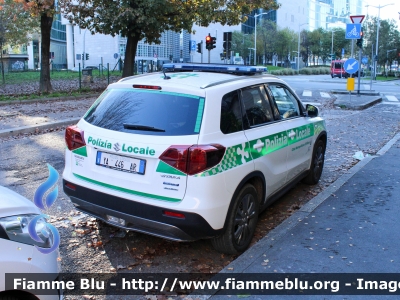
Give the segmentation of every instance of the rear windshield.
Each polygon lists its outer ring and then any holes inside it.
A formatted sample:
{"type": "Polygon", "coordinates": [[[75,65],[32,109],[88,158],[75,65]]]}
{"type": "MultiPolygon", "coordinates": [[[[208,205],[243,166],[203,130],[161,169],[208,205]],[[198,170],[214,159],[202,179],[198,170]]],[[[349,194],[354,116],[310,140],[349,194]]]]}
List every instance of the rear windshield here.
{"type": "Polygon", "coordinates": [[[342,69],[343,68],[343,64],[341,63],[334,63],[334,69],[342,69]]]}
{"type": "Polygon", "coordinates": [[[170,136],[199,134],[204,106],[204,98],[196,96],[158,91],[127,89],[108,89],[98,99],[84,116],[84,120],[95,126],[111,130],[137,134],[170,136]]]}

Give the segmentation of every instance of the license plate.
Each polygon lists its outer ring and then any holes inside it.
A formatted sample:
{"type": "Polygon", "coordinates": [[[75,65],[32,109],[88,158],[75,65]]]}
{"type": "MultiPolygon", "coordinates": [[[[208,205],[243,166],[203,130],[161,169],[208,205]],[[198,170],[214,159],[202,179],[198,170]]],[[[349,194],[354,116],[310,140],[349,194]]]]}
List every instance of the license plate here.
{"type": "Polygon", "coordinates": [[[145,160],[124,156],[98,151],[96,159],[96,165],[97,165],[117,170],[126,172],[139,174],[144,176],[146,162],[145,160]]]}

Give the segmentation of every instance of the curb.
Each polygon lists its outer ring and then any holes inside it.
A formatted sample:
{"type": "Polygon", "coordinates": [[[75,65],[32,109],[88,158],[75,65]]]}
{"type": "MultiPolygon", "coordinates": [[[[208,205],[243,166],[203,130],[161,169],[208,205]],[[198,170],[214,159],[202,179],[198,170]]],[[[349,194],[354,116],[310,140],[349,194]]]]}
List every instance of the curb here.
{"type": "Polygon", "coordinates": [[[77,100],[94,97],[98,97],[100,93],[96,93],[98,94],[88,94],[76,96],[53,97],[43,98],[30,99],[26,99],[8,100],[0,101],[0,106],[3,105],[21,104],[30,103],[40,102],[51,101],[60,101],[77,100]]]}
{"type": "Polygon", "coordinates": [[[294,227],[306,217],[310,215],[314,210],[334,193],[353,176],[373,159],[385,153],[400,139],[400,133],[398,133],[379,150],[375,156],[370,156],[365,158],[350,169],[323,191],[309,201],[304,205],[295,213],[279,225],[257,243],[242,254],[235,260],[219,272],[221,273],[244,273],[249,266],[258,259],[281,238],[284,236],[294,227]]]}
{"type": "Polygon", "coordinates": [[[67,119],[59,121],[43,124],[31,126],[25,126],[12,129],[10,129],[0,130],[0,138],[8,137],[17,135],[22,134],[34,133],[37,129],[39,131],[63,126],[76,124],[81,118],[70,118],[72,119],[67,119]]]}
{"type": "Polygon", "coordinates": [[[375,90],[360,90],[360,93],[357,93],[357,91],[351,91],[351,92],[347,90],[331,90],[331,93],[334,94],[348,94],[355,95],[372,96],[378,96],[381,94],[378,92],[373,91],[375,90]]]}
{"type": "MultiPolygon", "coordinates": [[[[372,99],[368,99],[360,100],[356,98],[357,99],[343,99],[339,98],[334,101],[334,105],[337,106],[344,106],[344,109],[358,110],[362,110],[370,107],[378,103],[382,102],[382,97],[375,97],[372,99]]],[[[359,97],[356,95],[352,97],[359,97]]]]}

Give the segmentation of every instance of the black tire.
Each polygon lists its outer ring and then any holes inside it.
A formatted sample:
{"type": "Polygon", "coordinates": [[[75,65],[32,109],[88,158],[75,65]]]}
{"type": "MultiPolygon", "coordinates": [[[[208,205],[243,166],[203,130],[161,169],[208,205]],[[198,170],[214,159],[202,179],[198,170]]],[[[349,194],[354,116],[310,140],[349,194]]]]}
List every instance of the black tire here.
{"type": "Polygon", "coordinates": [[[313,185],[317,184],[321,176],[323,168],[324,162],[325,148],[325,144],[320,138],[316,143],[314,147],[314,148],[311,161],[311,166],[308,174],[303,180],[304,183],[308,184],[313,185]]]}
{"type": "Polygon", "coordinates": [[[213,238],[211,242],[214,248],[221,253],[230,254],[237,254],[245,251],[248,247],[253,237],[256,226],[258,220],[259,208],[257,193],[256,189],[250,184],[246,184],[240,191],[234,200],[233,208],[228,212],[227,221],[227,225],[225,231],[222,235],[213,238]]]}

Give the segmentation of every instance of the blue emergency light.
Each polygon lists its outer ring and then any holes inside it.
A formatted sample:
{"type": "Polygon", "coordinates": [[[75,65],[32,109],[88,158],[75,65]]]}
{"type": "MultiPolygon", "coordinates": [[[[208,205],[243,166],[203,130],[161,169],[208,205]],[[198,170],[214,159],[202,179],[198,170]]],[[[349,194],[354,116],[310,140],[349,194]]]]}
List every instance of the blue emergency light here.
{"type": "Polygon", "coordinates": [[[195,71],[211,72],[226,73],[230,73],[246,75],[261,74],[268,71],[266,67],[249,66],[239,65],[217,64],[209,64],[187,63],[167,63],[162,65],[165,72],[172,72],[195,71]]]}

